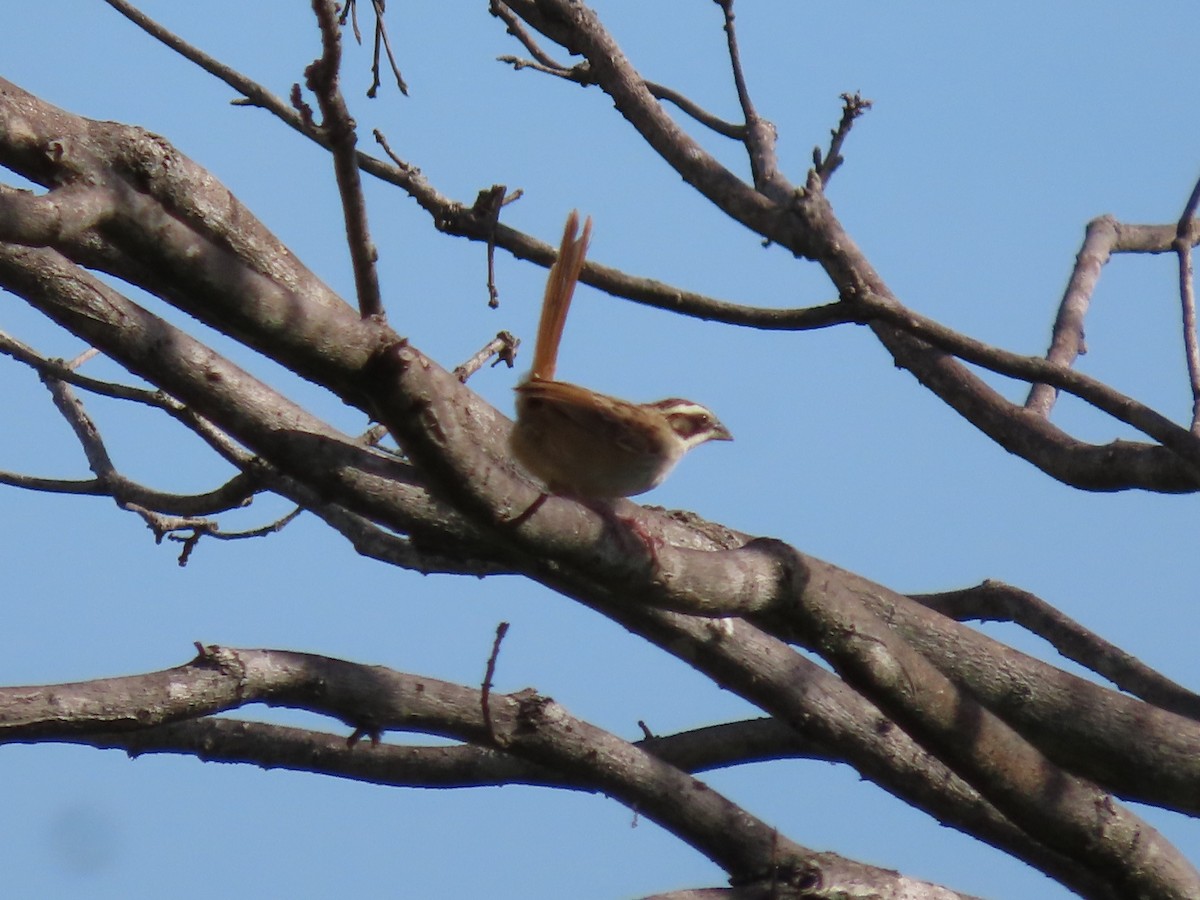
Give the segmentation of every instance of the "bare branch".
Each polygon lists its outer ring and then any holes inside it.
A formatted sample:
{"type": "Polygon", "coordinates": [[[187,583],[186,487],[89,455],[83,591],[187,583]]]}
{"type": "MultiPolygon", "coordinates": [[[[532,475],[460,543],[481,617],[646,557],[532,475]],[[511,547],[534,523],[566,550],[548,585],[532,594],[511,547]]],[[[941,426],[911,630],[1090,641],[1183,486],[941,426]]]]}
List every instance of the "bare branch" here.
{"type": "MultiPolygon", "coordinates": [[[[479,557],[479,533],[459,515],[433,501],[412,470],[385,453],[371,452],[273,391],[186,334],[145,311],[48,250],[18,250],[0,244],[0,282],[78,333],[86,335],[111,357],[197,408],[245,447],[251,447],[282,472],[339,501],[395,529],[420,534],[435,547],[444,541],[456,546],[469,534],[479,557]]],[[[353,330],[343,330],[338,352],[347,352],[353,345],[353,330]]],[[[249,298],[244,290],[236,302],[245,311],[249,298]]],[[[303,330],[294,314],[290,320],[294,330],[303,330]]],[[[361,322],[349,309],[354,328],[361,322]]]]}
{"type": "Polygon", "coordinates": [[[702,108],[694,101],[672,88],[653,81],[645,81],[646,87],[656,99],[672,103],[683,112],[714,132],[728,138],[745,142],[747,131],[746,126],[729,122],[702,108]]]}
{"type": "MultiPolygon", "coordinates": [[[[919,344],[892,341],[892,349],[911,359],[906,364],[934,391],[992,438],[1061,481],[1090,490],[1116,490],[1134,487],[1170,491],[1194,491],[1197,480],[1190,462],[1183,467],[1156,447],[1119,442],[1102,446],[1087,445],[1016,414],[1015,408],[964,370],[921,350],[919,344]]],[[[712,320],[776,329],[818,328],[848,322],[883,321],[900,329],[921,320],[897,304],[860,303],[863,293],[851,293],[857,302],[789,310],[764,309],[724,303],[647,279],[636,279],[589,262],[580,279],[602,290],[646,304],[712,320]]],[[[415,168],[395,158],[397,166],[385,168],[376,160],[359,155],[365,169],[408,190],[431,213],[442,230],[480,240],[494,240],[518,257],[548,266],[553,258],[553,247],[502,226],[490,228],[432,189],[415,168]]],[[[913,334],[975,363],[1017,378],[1032,370],[1028,359],[995,351],[938,326],[919,328],[913,334]]],[[[1112,252],[1165,252],[1170,250],[1173,230],[1155,226],[1120,225],[1112,252]]],[[[1117,417],[1161,441],[1188,460],[1193,452],[1172,423],[1133,404],[1135,423],[1117,413],[1117,417]]],[[[1051,374],[1054,379],[1032,390],[1027,406],[1045,416],[1057,388],[1066,386],[1053,367],[1032,374],[1034,378],[1051,374]]],[[[1109,413],[1125,409],[1129,399],[1103,389],[1109,413]]],[[[1054,333],[1069,338],[1076,315],[1069,313],[1054,333]]],[[[1051,354],[1057,360],[1064,352],[1072,359],[1082,345],[1077,342],[1051,354]]],[[[703,152],[690,145],[679,147],[685,157],[705,159],[703,152]]],[[[1073,382],[1091,403],[1093,387],[1085,380],[1073,382]]],[[[839,234],[832,240],[836,246],[853,247],[847,235],[839,234]]],[[[287,120],[294,120],[294,113],[282,106],[271,110],[287,120]]],[[[502,6],[521,5],[523,15],[532,15],[532,7],[523,3],[502,6]]]]}
{"type": "Polygon", "coordinates": [[[1155,490],[1195,490],[1200,480],[1200,445],[1187,429],[1109,389],[1082,383],[1066,367],[1044,366],[1045,380],[1053,385],[1086,391],[1088,400],[1111,415],[1145,432],[1170,451],[1166,455],[1148,447],[1117,442],[1102,448],[1085,445],[1020,411],[944,351],[945,341],[953,341],[955,355],[1009,374],[1038,369],[1039,365],[942,331],[941,325],[918,331],[918,319],[897,301],[834,216],[815,173],[785,207],[737,180],[664,116],[642,85],[640,78],[593,13],[558,0],[522,0],[508,5],[542,32],[587,56],[596,80],[645,139],[677,172],[729,215],[800,255],[819,261],[838,288],[844,305],[856,308],[850,320],[868,322],[899,365],[911,370],[924,385],[993,439],[1066,483],[1098,491],[1153,484],[1155,490]],[[1122,457],[1120,465],[1113,465],[1114,451],[1122,457]]]}
{"type": "Polygon", "coordinates": [[[1129,893],[1164,894],[1200,890],[1200,874],[1151,827],[1090,782],[1057,768],[1049,759],[991,712],[977,705],[917,651],[855,601],[839,603],[834,598],[804,591],[804,574],[797,588],[798,603],[793,607],[804,620],[799,626],[809,647],[823,655],[848,682],[864,691],[1015,823],[1043,843],[1079,860],[1129,893]]]}
{"type": "MultiPolygon", "coordinates": [[[[0,688],[0,709],[14,709],[3,701],[10,695],[23,697],[18,714],[0,720],[0,740],[7,742],[51,739],[90,732],[132,731],[261,702],[330,715],[365,729],[420,731],[476,742],[488,739],[478,691],[439,680],[307,654],[207,646],[192,663],[163,672],[43,688],[0,688]]],[[[774,830],[687,775],[638,748],[571,716],[553,701],[528,691],[513,695],[490,695],[493,721],[508,752],[588,783],[638,810],[709,854],[729,871],[744,878],[769,871],[782,860],[811,867],[856,865],[833,854],[815,853],[779,837],[774,830]],[[728,826],[737,821],[736,834],[728,826]]],[[[858,867],[862,876],[874,871],[867,867],[858,867]]]]}
{"type": "Polygon", "coordinates": [[[516,353],[521,341],[506,331],[501,331],[496,336],[464,363],[454,369],[454,376],[461,382],[465,384],[469,378],[492,358],[497,357],[493,365],[503,362],[509,369],[514,366],[516,353]]]}
{"type": "MultiPolygon", "coordinates": [[[[213,529],[212,523],[191,517],[181,519],[165,515],[160,511],[165,508],[177,508],[182,505],[196,506],[197,499],[164,494],[141,487],[128,480],[117,471],[108,453],[97,427],[69,386],[59,379],[44,376],[44,380],[52,395],[55,404],[78,438],[101,490],[96,492],[111,496],[118,506],[138,513],[155,534],[157,542],[167,534],[182,529],[213,529]]],[[[250,500],[244,482],[238,485],[243,490],[236,505],[245,505],[250,500]]],[[[211,494],[204,498],[211,503],[211,494]]],[[[223,495],[228,493],[228,485],[223,495]]]]}
{"type": "Polygon", "coordinates": [[[1179,257],[1179,289],[1181,298],[1185,355],[1193,400],[1191,431],[1200,434],[1200,340],[1197,336],[1197,322],[1192,259],[1192,247],[1200,237],[1200,229],[1197,225],[1196,212],[1200,199],[1200,180],[1194,187],[1178,222],[1173,246],[1179,257]]]}
{"type": "Polygon", "coordinates": [[[181,38],[124,0],[105,0],[108,5],[142,30],[210,74],[232,87],[245,99],[234,103],[258,106],[270,110],[286,121],[298,126],[298,118],[284,100],[234,69],[222,63],[181,38]]]}
{"type": "MultiPolygon", "coordinates": [[[[388,60],[399,89],[403,95],[407,96],[408,90],[392,50],[384,19],[386,0],[372,0],[375,21],[372,71],[373,81],[367,92],[367,97],[374,98],[381,83],[380,76],[380,53],[381,45],[385,49],[388,60]]],[[[362,40],[357,21],[357,0],[348,0],[341,14],[339,22],[344,26],[349,15],[353,23],[353,30],[356,41],[361,44],[362,40]]]]}
{"type": "Polygon", "coordinates": [[[238,531],[214,531],[211,536],[221,540],[239,540],[269,536],[281,531],[304,511],[304,507],[297,507],[274,521],[255,528],[238,531]]]}
{"type": "Polygon", "coordinates": [[[791,193],[791,188],[779,172],[776,145],[777,134],[774,125],[759,116],[751,98],[745,77],[738,45],[735,25],[734,0],[715,0],[723,13],[728,53],[733,79],[744,120],[743,142],[746,146],[753,182],[757,190],[766,196],[781,199],[791,193]]]}
{"type": "Polygon", "coordinates": [[[1134,657],[1085,628],[1034,594],[1001,582],[989,580],[975,587],[935,594],[911,595],[913,599],[955,620],[1012,621],[1048,641],[1059,653],[1108,679],[1122,690],[1164,709],[1200,720],[1200,697],[1146,666],[1134,657]]]}
{"type": "MultiPolygon", "coordinates": [[[[1031,863],[1089,897],[1192,896],[1200,883],[1190,864],[1110,795],[1192,810],[1200,757],[1200,725],[1166,709],[1195,711],[1195,697],[1032,601],[1015,614],[1162,704],[1160,708],[1035,662],[893,592],[778,545],[685,517],[621,503],[616,509],[663,543],[652,564],[631,557],[608,521],[567,497],[550,497],[532,516],[514,517],[535,490],[508,459],[506,418],[461,386],[466,374],[515,346],[500,336],[457,373],[448,373],[388,328],[360,285],[359,315],[340,301],[210,178],[165,143],[113,123],[85,122],[6,88],[0,106],[0,161],[48,188],[44,195],[0,190],[0,283],[161,391],[97,384],[173,414],[237,467],[248,491],[271,490],[318,514],[363,553],[421,571],[522,574],[602,612],[768,713],[778,749],[803,732],[810,755],[841,761],[914,805],[1031,863]],[[114,273],[227,333],[387,424],[402,452],[377,449],[378,431],[356,439],[333,429],[91,275],[85,268],[114,273]],[[841,677],[800,655],[790,641],[821,655],[841,677]]],[[[772,242],[819,262],[834,285],[836,303],[786,310],[740,307],[589,264],[584,281],[670,309],[765,328],[815,328],[844,323],[867,324],[897,362],[993,439],[1069,483],[1096,489],[1198,490],[1200,476],[1200,384],[1190,257],[1199,184],[1176,229],[1098,221],[1085,241],[1045,359],[1019,356],[962,335],[902,307],[837,220],[823,190],[863,100],[845,95],[842,120],[805,186],[794,187],[777,171],[774,131],[754,108],[742,69],[731,0],[720,0],[744,127],[705,121],[702,109],[642,79],[589,9],[565,0],[492,3],[548,72],[602,88],[659,154],[719,207],[772,242]],[[1112,252],[1177,252],[1196,414],[1191,429],[1072,369],[1097,273],[1112,252]],[[1158,443],[1083,444],[1047,421],[1058,389],[1071,392],[1158,443]],[[747,144],[753,186],[723,168],[668,116],[663,101],[747,144]],[[1025,409],[992,390],[971,365],[1033,384],[1025,409]],[[565,70],[538,47],[518,18],[587,61],[565,70]]],[[[37,728],[135,729],[259,700],[339,715],[359,737],[392,728],[447,735],[512,753],[463,752],[456,760],[552,774],[571,787],[605,791],[667,826],[751,885],[811,885],[844,863],[812,855],[717,796],[653,753],[657,737],[636,747],[575,719],[539,695],[492,693],[499,635],[480,691],[333,661],[207,648],[191,668],[218,675],[188,710],[155,703],[146,717],[126,703],[117,720],[92,719],[88,691],[64,693],[82,719],[42,721],[37,728]],[[414,710],[410,696],[431,687],[442,705],[414,710]]],[[[356,151],[353,124],[337,86],[340,38],[331,2],[316,0],[326,52],[308,71],[325,120],[319,129],[301,102],[293,108],[226,73],[290,125],[332,151],[339,178],[362,169],[409,190],[442,230],[488,243],[489,293],[495,300],[494,247],[548,265],[554,248],[499,223],[504,188],[486,189],[470,207],[441,195],[376,135],[394,166],[356,151]]],[[[30,361],[57,393],[98,477],[93,483],[116,496],[120,477],[69,387],[86,381],[66,364],[30,361]]],[[[124,503],[184,544],[185,558],[203,534],[243,538],[275,527],[227,535],[200,516],[170,520],[135,501],[124,503]]],[[[361,203],[361,253],[373,256],[361,203]]],[[[382,748],[345,748],[341,763],[382,748]]],[[[716,759],[715,740],[696,751],[716,759]]]]}
{"type": "MultiPolygon", "coordinates": [[[[776,203],[731,173],[676,123],[647,88],[644,80],[634,68],[591,9],[559,0],[521,0],[505,4],[532,26],[560,44],[586,56],[593,76],[624,116],[655,151],[665,159],[684,179],[735,219],[761,234],[775,237],[785,223],[780,221],[776,203]]],[[[791,237],[784,244],[802,256],[812,256],[816,249],[809,245],[800,229],[791,229],[791,237]]],[[[766,177],[772,171],[768,164],[759,172],[766,177]]],[[[786,203],[789,198],[780,196],[778,200],[786,203]]]]}
{"type": "MultiPolygon", "coordinates": [[[[584,86],[595,84],[587,63],[569,67],[557,62],[544,53],[507,7],[500,3],[493,3],[493,7],[498,7],[503,11],[497,15],[507,22],[515,23],[508,30],[529,49],[535,58],[530,60],[510,55],[500,55],[497,60],[512,66],[515,71],[530,69],[584,86]]],[[[656,99],[668,101],[701,124],[722,136],[741,141],[746,140],[747,126],[728,122],[705,110],[698,104],[678,91],[656,82],[645,80],[644,85],[656,99]]]]}
{"type": "MultiPolygon", "coordinates": [[[[542,49],[513,11],[509,8],[509,4],[495,0],[489,0],[489,13],[505,22],[507,33],[515,37],[535,59],[537,63],[544,71],[560,73],[568,72],[570,68],[558,62],[542,49]]],[[[501,58],[505,61],[513,61],[512,58],[501,58]]]]}
{"type": "MultiPolygon", "coordinates": [[[[348,746],[343,735],[230,718],[204,718],[186,720],[130,732],[90,731],[84,734],[55,736],[54,740],[102,748],[123,749],[134,757],[149,753],[174,753],[194,756],[208,761],[237,762],[316,773],[399,787],[472,787],[517,784],[588,790],[587,782],[490,748],[467,744],[445,747],[409,746],[383,741],[366,754],[348,746]]],[[[677,768],[692,772],[765,760],[814,756],[805,749],[810,743],[772,719],[761,719],[719,725],[638,742],[638,746],[677,768]]]]}
{"type": "Polygon", "coordinates": [[[488,658],[485,673],[480,692],[480,703],[482,715],[486,726],[489,740],[493,745],[500,745],[490,706],[490,695],[494,684],[493,680],[502,642],[510,626],[508,622],[500,622],[497,626],[491,652],[488,658]]]}
{"type": "MultiPolygon", "coordinates": [[[[307,85],[316,95],[323,117],[322,128],[333,156],[335,174],[342,202],[346,230],[361,315],[365,318],[384,315],[376,266],[378,251],[370,237],[365,200],[363,195],[355,146],[357,140],[355,126],[340,90],[341,39],[337,5],[333,0],[313,0],[313,7],[321,30],[323,54],[305,70],[307,85]]],[[[377,23],[381,10],[377,7],[377,23]]]]}
{"type": "Polygon", "coordinates": [[[843,111],[838,127],[831,132],[831,141],[827,151],[823,156],[819,148],[815,148],[813,161],[818,176],[823,184],[828,184],[832,175],[844,161],[840,151],[856,119],[872,107],[872,101],[863,98],[859,92],[853,94],[843,93],[841,97],[843,104],[843,111]]]}
{"type": "Polygon", "coordinates": [[[58,379],[45,378],[44,382],[49,390],[55,405],[75,434],[87,458],[89,467],[101,482],[109,482],[117,479],[117,474],[94,422],[87,413],[70,387],[58,379]]]}
{"type": "MultiPolygon", "coordinates": [[[[1053,328],[1051,345],[1046,355],[1047,361],[1066,367],[1073,366],[1078,356],[1086,353],[1083,322],[1102,269],[1109,259],[1114,245],[1118,239],[1116,223],[1112,218],[1105,216],[1088,223],[1083,244],[1079,252],[1053,328]]],[[[1042,417],[1047,417],[1058,394],[1053,386],[1043,383],[1034,383],[1025,404],[1025,408],[1042,417]]]]}
{"type": "MultiPolygon", "coordinates": [[[[520,198],[523,193],[519,190],[510,195],[506,195],[506,187],[502,185],[494,185],[487,189],[480,191],[474,204],[472,212],[489,223],[490,232],[487,244],[487,286],[489,298],[488,307],[494,309],[499,306],[499,294],[495,282],[494,256],[495,252],[495,232],[502,208],[520,198]]],[[[391,156],[391,151],[377,131],[377,136],[387,153],[391,156]]]]}
{"type": "MultiPolygon", "coordinates": [[[[589,262],[581,279],[598,289],[639,302],[707,319],[768,328],[818,328],[854,320],[854,315],[838,312],[836,303],[810,310],[774,310],[726,303],[649,279],[634,278],[589,262]]],[[[357,162],[365,172],[406,191],[430,214],[436,226],[446,233],[482,241],[493,240],[519,259],[532,261],[548,268],[554,256],[554,246],[503,225],[491,230],[489,223],[479,221],[470,208],[438,192],[416,167],[400,159],[388,148],[380,132],[374,134],[392,160],[394,166],[358,151],[357,162]]],[[[287,102],[254,81],[195,48],[121,0],[105,1],[155,38],[244,95],[246,103],[264,108],[289,126],[328,149],[328,141],[323,132],[314,131],[287,102]]],[[[740,126],[727,125],[722,127],[700,115],[697,120],[729,136],[741,139],[740,126]]]]}

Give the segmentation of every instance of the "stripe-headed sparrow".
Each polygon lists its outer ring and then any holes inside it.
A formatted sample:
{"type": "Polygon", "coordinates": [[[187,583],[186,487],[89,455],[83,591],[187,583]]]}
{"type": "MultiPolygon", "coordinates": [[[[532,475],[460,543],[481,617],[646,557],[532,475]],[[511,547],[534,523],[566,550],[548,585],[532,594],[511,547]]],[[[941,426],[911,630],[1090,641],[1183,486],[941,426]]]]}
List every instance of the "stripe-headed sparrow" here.
{"type": "Polygon", "coordinates": [[[688,450],[710,440],[732,440],[731,434],[708,409],[690,401],[672,398],[640,405],[554,379],[558,349],[566,317],[586,252],[591,228],[590,217],[577,237],[578,215],[573,211],[568,218],[558,256],[548,276],[531,371],[516,388],[516,421],[510,436],[511,451],[523,467],[542,481],[551,492],[582,500],[626,497],[642,493],[659,485],[688,450]]]}

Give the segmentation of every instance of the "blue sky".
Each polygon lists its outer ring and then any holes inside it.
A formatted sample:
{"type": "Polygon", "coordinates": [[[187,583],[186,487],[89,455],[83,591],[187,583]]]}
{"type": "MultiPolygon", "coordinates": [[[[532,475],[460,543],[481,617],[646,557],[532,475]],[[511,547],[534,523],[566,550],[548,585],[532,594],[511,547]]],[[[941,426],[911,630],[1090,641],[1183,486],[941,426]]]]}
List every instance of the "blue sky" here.
{"type": "MultiPolygon", "coordinates": [[[[1195,50],[1191,5],[845,3],[821,9],[809,4],[741,4],[738,20],[749,82],[761,113],[778,125],[782,163],[796,182],[838,118],[840,92],[861,90],[876,106],[855,128],[829,194],[838,214],[901,300],[928,316],[1017,352],[1041,353],[1087,220],[1104,212],[1132,222],[1174,222],[1198,173],[1195,98],[1179,81],[1195,50]]],[[[1195,497],[1084,494],[1059,485],[993,445],[893,366],[868,333],[852,327],[801,334],[764,334],[678,319],[581,288],[563,346],[562,376],[632,400],[686,395],[716,409],[737,440],[700,449],[647,502],[686,509],[756,534],[770,535],[900,590],[933,591],[999,578],[1033,591],[1178,681],[1196,684],[1195,497]]],[[[0,648],[2,684],[58,682],[154,670],[187,661],[193,641],[313,651],[477,685],[499,620],[512,622],[495,681],[502,691],[532,686],[607,729],[634,738],[641,718],[660,734],[751,714],[750,708],[606,621],[522,580],[419,577],[364,560],[311,517],[264,541],[201,545],[183,570],[136,518],[101,500],[0,491],[0,543],[8,586],[0,648]]],[[[690,850],[606,799],[520,788],[449,792],[391,790],[303,775],[67,747],[0,747],[6,880],[14,896],[151,896],[392,894],[403,884],[411,896],[620,897],[721,882],[718,871],[690,850]]],[[[823,275],[719,216],[650,153],[602,94],[503,66],[494,57],[521,50],[479,4],[392,3],[391,32],[412,96],[360,100],[369,80],[367,54],[350,52],[345,83],[365,138],[375,126],[442,191],[465,201],[496,181],[526,191],[505,220],[552,241],[573,206],[594,216],[593,259],[729,300],[794,307],[832,299],[823,275]]],[[[260,111],[229,106],[230,90],[154,43],[100,2],[27,3],[0,31],[0,75],[75,113],[146,126],[212,171],[332,287],[353,295],[329,160],[260,111]]],[[[989,897],[1067,896],[1038,874],[902,805],[844,767],[795,762],[713,774],[707,780],[797,840],[989,897]]],[[[497,254],[501,309],[487,310],[481,248],[436,234],[412,200],[368,184],[385,301],[393,326],[447,366],[465,358],[500,328],[531,336],[544,273],[497,254]]],[[[1117,259],[1106,268],[1089,322],[1084,370],[1185,422],[1189,411],[1172,258],[1117,259]]],[[[659,0],[650,19],[643,3],[595,4],[637,67],[728,118],[737,117],[714,4],[659,0]]],[[[283,95],[318,51],[316,29],[303,3],[143,4],[179,34],[283,95]]],[[[86,463],[34,376],[0,359],[0,468],[56,477],[87,477],[86,463]]],[[[226,471],[176,427],[108,402],[88,400],[124,473],[166,490],[202,490],[226,471]]],[[[10,295],[0,295],[0,328],[54,356],[82,349],[10,295]]],[[[218,346],[347,430],[361,419],[337,401],[220,340],[218,346]]],[[[1090,441],[1131,434],[1067,400],[1054,419],[1090,441]]],[[[1200,859],[1200,828],[1176,815],[1149,814],[1193,859],[1200,859]]],[[[507,411],[515,373],[491,368],[471,384],[507,411]]],[[[263,500],[225,524],[249,528],[287,510],[263,500]]],[[[724,162],[744,173],[737,146],[703,137],[724,162]]],[[[1026,650],[1047,652],[1011,628],[996,631],[1026,650]]],[[[117,376],[102,362],[88,373],[117,376]]]]}

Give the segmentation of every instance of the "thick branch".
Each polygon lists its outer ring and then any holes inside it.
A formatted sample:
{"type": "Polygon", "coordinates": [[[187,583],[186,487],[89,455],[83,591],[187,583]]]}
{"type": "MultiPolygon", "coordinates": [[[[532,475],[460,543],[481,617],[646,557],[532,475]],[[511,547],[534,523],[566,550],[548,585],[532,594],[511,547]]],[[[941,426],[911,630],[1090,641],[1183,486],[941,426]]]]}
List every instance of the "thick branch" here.
{"type": "Polygon", "coordinates": [[[844,598],[807,591],[808,566],[796,565],[799,624],[808,645],[830,661],[848,682],[860,688],[1029,834],[1061,852],[1072,855],[1130,895],[1186,897],[1200,891],[1200,874],[1157,832],[1094,785],[1061,770],[1002,721],[959,690],[923,656],[870,613],[849,592],[844,598]]]}
{"type": "MultiPolygon", "coordinates": [[[[75,737],[91,732],[134,731],[256,703],[321,712],[370,731],[399,730],[424,732],[479,743],[493,733],[501,751],[562,773],[573,782],[609,794],[663,825],[741,878],[760,877],[779,867],[820,871],[827,865],[845,870],[856,865],[833,854],[815,853],[793,844],[693,778],[636,747],[569,715],[558,705],[531,692],[491,696],[491,729],[483,720],[479,691],[433,679],[306,654],[208,647],[190,664],[160,673],[39,688],[0,688],[0,710],[10,711],[0,719],[0,739],[9,742],[75,737]]],[[[880,872],[860,866],[860,875],[878,877],[880,872]]]]}
{"type": "Polygon", "coordinates": [[[1066,658],[1070,659],[1106,678],[1122,690],[1166,710],[1200,721],[1200,696],[1151,669],[1131,655],[1085,628],[1042,599],[1026,591],[997,581],[988,580],[973,588],[923,595],[912,595],[915,600],[942,614],[958,620],[1012,621],[1044,639],[1066,658]]]}

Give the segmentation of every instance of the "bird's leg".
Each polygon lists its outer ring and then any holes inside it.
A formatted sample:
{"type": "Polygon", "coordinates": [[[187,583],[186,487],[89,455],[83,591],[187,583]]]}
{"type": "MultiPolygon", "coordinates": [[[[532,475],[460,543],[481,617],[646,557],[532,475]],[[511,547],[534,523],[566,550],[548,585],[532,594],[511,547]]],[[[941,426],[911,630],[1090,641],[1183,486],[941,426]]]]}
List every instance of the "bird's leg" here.
{"type": "Polygon", "coordinates": [[[523,511],[514,517],[510,519],[505,520],[503,524],[512,527],[518,527],[528,521],[541,507],[551,495],[543,490],[534,501],[523,511]]]}
{"type": "Polygon", "coordinates": [[[617,513],[612,502],[593,498],[581,498],[565,493],[542,491],[530,504],[527,508],[512,518],[503,521],[503,525],[514,528],[518,527],[530,520],[551,496],[559,496],[579,503],[593,512],[603,520],[605,527],[614,533],[617,539],[633,552],[645,551],[652,567],[657,567],[659,563],[657,548],[663,544],[662,538],[652,535],[636,517],[622,515],[617,513]],[[632,545],[630,533],[637,538],[636,546],[632,545]]]}
{"type": "Polygon", "coordinates": [[[661,538],[650,533],[636,517],[622,515],[617,512],[612,504],[597,500],[579,500],[586,506],[602,518],[607,526],[615,533],[619,541],[624,544],[633,552],[644,551],[647,556],[652,569],[659,567],[658,548],[664,543],[661,538]],[[637,538],[637,545],[631,547],[630,534],[637,538]]]}

